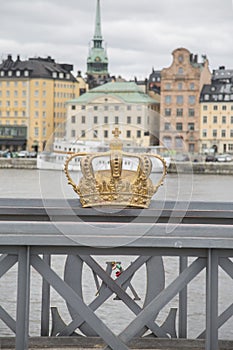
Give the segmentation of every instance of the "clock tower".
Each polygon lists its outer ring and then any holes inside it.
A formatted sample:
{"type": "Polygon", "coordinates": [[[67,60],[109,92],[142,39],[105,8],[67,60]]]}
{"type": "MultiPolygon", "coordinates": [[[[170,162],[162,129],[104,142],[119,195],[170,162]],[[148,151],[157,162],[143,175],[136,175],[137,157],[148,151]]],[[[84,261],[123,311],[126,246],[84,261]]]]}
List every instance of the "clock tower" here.
{"type": "Polygon", "coordinates": [[[101,30],[101,25],[100,4],[100,0],[97,0],[96,16],[95,25],[95,31],[94,36],[92,40],[92,45],[89,50],[89,54],[87,60],[87,81],[89,85],[89,88],[93,88],[102,84],[109,82],[110,78],[108,71],[108,60],[106,50],[103,46],[103,40],[101,30]]]}

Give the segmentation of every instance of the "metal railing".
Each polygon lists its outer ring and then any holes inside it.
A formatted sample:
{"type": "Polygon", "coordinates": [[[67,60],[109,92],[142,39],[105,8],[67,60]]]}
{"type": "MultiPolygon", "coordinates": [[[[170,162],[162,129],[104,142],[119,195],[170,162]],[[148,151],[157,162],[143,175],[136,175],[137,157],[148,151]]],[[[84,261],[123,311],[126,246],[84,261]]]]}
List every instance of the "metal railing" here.
{"type": "Polygon", "coordinates": [[[15,335],[15,349],[20,350],[28,349],[30,316],[30,304],[32,300],[31,273],[32,268],[43,278],[42,288],[40,336],[54,336],[58,337],[76,335],[80,332],[85,337],[100,337],[106,345],[105,349],[128,349],[129,341],[148,335],[160,338],[187,338],[188,310],[189,301],[187,289],[190,282],[195,283],[195,278],[204,270],[206,285],[205,300],[206,308],[204,329],[195,338],[205,339],[205,350],[219,350],[218,329],[233,316],[233,303],[220,313],[218,312],[219,266],[232,280],[233,276],[233,264],[231,260],[233,256],[233,204],[227,203],[179,202],[152,202],[151,207],[145,210],[135,209],[84,209],[79,207],[76,200],[65,201],[59,200],[18,200],[5,199],[0,201],[0,277],[2,278],[13,266],[17,265],[17,282],[16,317],[12,316],[7,307],[0,306],[0,318],[15,335]],[[135,316],[117,336],[95,312],[112,294],[122,301],[135,316]],[[91,270],[95,280],[97,291],[94,299],[89,304],[83,300],[81,287],[83,266],[84,262],[91,270]],[[117,260],[118,256],[133,256],[132,260],[128,267],[121,270],[117,278],[113,278],[111,260],[104,269],[95,257],[113,255],[117,260]],[[137,292],[131,282],[133,277],[142,266],[146,268],[147,283],[146,296],[143,305],[139,304],[137,292]],[[68,324],[62,320],[56,307],[51,307],[51,287],[65,300],[72,320],[68,324]],[[163,257],[177,257],[179,264],[179,272],[169,284],[165,283],[165,273],[163,257]],[[64,277],[59,276],[51,263],[52,255],[62,255],[66,257],[64,277]],[[171,308],[166,319],[162,324],[157,321],[158,314],[178,294],[178,310],[171,308]]]}

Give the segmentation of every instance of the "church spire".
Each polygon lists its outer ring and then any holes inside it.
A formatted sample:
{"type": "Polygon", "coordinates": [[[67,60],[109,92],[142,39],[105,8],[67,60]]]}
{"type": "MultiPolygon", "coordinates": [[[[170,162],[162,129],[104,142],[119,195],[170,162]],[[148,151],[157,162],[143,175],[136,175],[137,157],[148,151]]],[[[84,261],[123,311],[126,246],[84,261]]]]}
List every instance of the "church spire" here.
{"type": "Polygon", "coordinates": [[[100,0],[97,0],[96,16],[95,27],[94,41],[95,39],[100,40],[102,41],[101,26],[101,22],[100,5],[100,0]]]}

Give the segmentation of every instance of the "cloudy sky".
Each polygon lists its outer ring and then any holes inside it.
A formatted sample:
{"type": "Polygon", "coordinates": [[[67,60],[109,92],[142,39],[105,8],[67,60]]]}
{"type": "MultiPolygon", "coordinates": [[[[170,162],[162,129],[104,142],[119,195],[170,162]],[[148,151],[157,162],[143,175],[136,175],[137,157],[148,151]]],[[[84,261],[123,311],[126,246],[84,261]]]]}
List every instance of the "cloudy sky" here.
{"type": "MultiPolygon", "coordinates": [[[[206,54],[210,62],[210,68],[214,69],[221,65],[233,69],[233,0],[101,0],[102,33],[108,52],[110,74],[116,76],[120,75],[130,79],[136,76],[140,79],[147,77],[153,68],[160,69],[171,65],[171,52],[178,47],[185,47],[193,53],[201,55],[206,54]]],[[[96,0],[9,0],[1,2],[0,23],[0,59],[5,58],[10,52],[15,58],[18,53],[24,59],[36,56],[52,56],[57,62],[74,64],[75,70],[80,70],[85,74],[88,48],[94,33],[94,28],[96,5],[96,0]]]]}

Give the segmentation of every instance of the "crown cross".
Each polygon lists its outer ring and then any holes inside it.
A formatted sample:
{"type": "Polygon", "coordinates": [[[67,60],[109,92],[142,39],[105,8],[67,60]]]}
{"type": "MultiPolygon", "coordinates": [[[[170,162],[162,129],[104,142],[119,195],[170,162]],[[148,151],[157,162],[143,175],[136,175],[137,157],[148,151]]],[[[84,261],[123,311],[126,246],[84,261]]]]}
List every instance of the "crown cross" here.
{"type": "Polygon", "coordinates": [[[116,139],[117,138],[118,138],[121,133],[121,130],[120,132],[119,128],[116,127],[112,132],[112,133],[116,139]]]}

